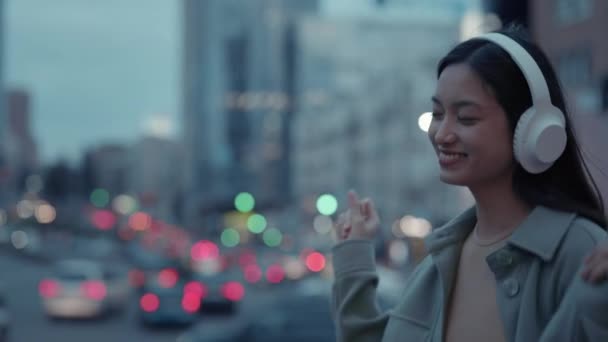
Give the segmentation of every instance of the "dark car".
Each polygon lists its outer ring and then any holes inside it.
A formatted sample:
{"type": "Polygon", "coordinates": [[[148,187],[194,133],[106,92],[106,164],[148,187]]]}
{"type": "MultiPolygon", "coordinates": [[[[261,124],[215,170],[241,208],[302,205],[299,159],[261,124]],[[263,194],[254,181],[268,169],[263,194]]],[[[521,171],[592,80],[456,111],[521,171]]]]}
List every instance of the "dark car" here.
{"type": "Polygon", "coordinates": [[[178,337],[177,342],[282,342],[286,341],[293,342],[332,342],[336,340],[333,323],[330,314],[328,295],[315,295],[303,294],[299,295],[294,291],[293,296],[287,295],[270,306],[243,317],[214,322],[204,320],[178,337]]]}
{"type": "Polygon", "coordinates": [[[148,278],[142,287],[138,300],[138,308],[140,320],[145,326],[160,325],[185,325],[193,323],[197,319],[202,299],[200,288],[193,283],[186,277],[173,268],[160,269],[154,277],[148,278]]]}
{"type": "Polygon", "coordinates": [[[239,304],[243,299],[245,295],[245,290],[243,274],[237,267],[231,267],[218,272],[209,273],[201,272],[195,272],[191,274],[192,287],[198,286],[202,292],[202,302],[200,311],[204,313],[227,313],[231,314],[236,312],[239,304]]]}

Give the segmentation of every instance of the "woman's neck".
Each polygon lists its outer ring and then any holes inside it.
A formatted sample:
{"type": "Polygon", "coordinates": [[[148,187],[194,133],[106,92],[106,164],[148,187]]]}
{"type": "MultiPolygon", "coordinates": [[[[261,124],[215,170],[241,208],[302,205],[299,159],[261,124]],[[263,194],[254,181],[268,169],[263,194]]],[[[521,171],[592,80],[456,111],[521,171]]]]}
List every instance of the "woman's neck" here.
{"type": "Polygon", "coordinates": [[[470,188],[476,202],[477,223],[476,227],[478,237],[485,239],[491,239],[496,236],[503,235],[505,231],[512,231],[519,226],[532,210],[513,190],[511,182],[506,182],[501,184],[497,184],[490,186],[482,186],[475,188],[470,188]]]}

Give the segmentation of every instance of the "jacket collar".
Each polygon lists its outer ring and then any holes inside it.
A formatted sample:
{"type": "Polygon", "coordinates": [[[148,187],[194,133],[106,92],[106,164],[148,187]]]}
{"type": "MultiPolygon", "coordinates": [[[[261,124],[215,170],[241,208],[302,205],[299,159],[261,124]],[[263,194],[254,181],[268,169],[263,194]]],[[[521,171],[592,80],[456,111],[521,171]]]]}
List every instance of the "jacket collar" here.
{"type": "MultiPolygon", "coordinates": [[[[557,211],[543,206],[537,206],[532,211],[514,232],[509,239],[508,243],[527,251],[536,255],[545,261],[550,261],[553,257],[563,237],[574,219],[576,215],[573,213],[557,211]]],[[[443,226],[434,230],[425,239],[425,245],[429,254],[435,254],[446,247],[451,246],[464,240],[474,227],[476,220],[476,207],[471,207],[461,214],[443,226]]]]}

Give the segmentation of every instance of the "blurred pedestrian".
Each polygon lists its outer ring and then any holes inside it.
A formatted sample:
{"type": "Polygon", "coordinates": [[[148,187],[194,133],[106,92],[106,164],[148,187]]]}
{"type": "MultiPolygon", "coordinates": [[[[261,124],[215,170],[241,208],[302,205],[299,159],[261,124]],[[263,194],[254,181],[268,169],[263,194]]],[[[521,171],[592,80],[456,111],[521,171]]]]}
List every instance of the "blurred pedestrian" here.
{"type": "Polygon", "coordinates": [[[474,206],[427,236],[424,243],[429,254],[410,275],[401,298],[392,310],[384,313],[376,303],[377,278],[372,240],[379,229],[379,219],[371,199],[360,199],[354,190],[348,193],[349,208],[338,217],[334,228],[338,242],[333,249],[335,280],[333,287],[333,313],[339,341],[530,341],[549,340],[558,335],[569,341],[575,336],[598,336],[608,327],[576,324],[572,315],[556,314],[563,307],[564,312],[579,299],[596,292],[578,276],[584,258],[605,235],[606,220],[602,198],[582,158],[555,72],[541,49],[529,40],[523,29],[512,27],[461,42],[442,59],[437,67],[438,82],[432,99],[433,113],[428,135],[438,158],[441,182],[468,187],[476,201],[474,206]],[[571,286],[576,278],[583,286],[571,286]]]}

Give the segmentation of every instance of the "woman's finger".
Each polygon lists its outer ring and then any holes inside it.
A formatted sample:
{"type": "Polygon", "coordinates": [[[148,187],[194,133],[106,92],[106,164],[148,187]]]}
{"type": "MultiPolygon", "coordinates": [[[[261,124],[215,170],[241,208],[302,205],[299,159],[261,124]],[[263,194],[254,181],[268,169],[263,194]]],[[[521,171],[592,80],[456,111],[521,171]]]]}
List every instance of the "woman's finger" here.
{"type": "Polygon", "coordinates": [[[608,262],[607,262],[596,265],[595,267],[591,268],[588,277],[588,281],[592,283],[598,283],[602,281],[606,280],[608,273],[608,262]]]}

